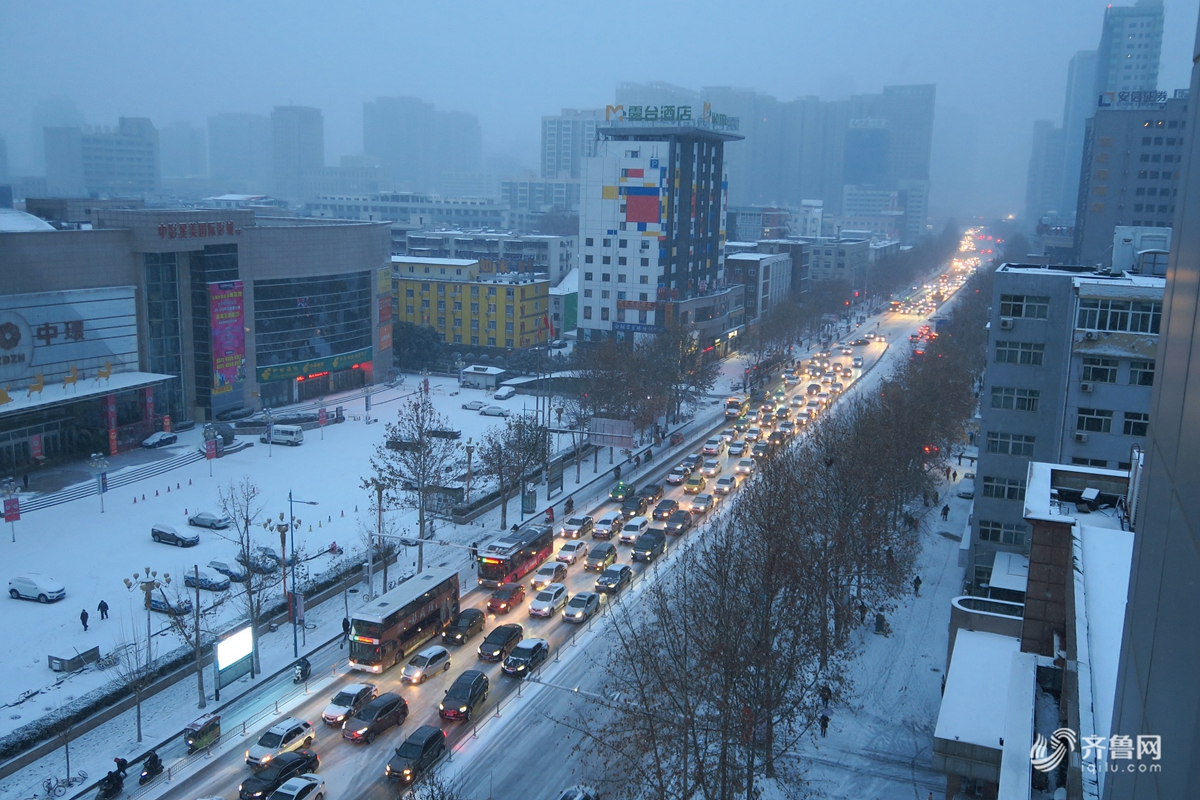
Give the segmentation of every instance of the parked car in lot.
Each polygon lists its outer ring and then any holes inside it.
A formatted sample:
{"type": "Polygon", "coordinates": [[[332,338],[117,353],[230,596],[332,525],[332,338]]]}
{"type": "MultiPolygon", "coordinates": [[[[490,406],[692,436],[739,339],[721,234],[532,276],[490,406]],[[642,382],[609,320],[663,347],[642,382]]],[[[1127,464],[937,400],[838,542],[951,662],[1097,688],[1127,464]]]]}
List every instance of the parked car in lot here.
{"type": "Polygon", "coordinates": [[[486,615],[481,609],[467,608],[460,611],[451,621],[441,635],[443,643],[451,645],[459,645],[464,643],[476,634],[482,632],[486,619],[486,615]]]}
{"type": "Polygon", "coordinates": [[[175,545],[181,547],[191,547],[199,544],[200,538],[197,534],[187,533],[181,534],[172,526],[163,523],[159,523],[152,526],[151,531],[152,540],[159,543],[175,545]]]}
{"type": "Polygon", "coordinates": [[[553,616],[556,612],[565,607],[568,597],[566,588],[563,583],[552,583],[541,590],[534,598],[529,607],[529,616],[546,618],[553,616]]]}
{"type": "Polygon", "coordinates": [[[682,535],[691,527],[692,521],[689,510],[680,509],[671,515],[671,516],[666,522],[666,532],[675,535],[682,535]]]}
{"type": "Polygon", "coordinates": [[[336,694],[322,713],[322,718],[326,725],[339,726],[348,718],[352,716],[367,703],[374,699],[378,693],[376,685],[370,683],[350,684],[336,694]]]}
{"type": "Polygon", "coordinates": [[[481,400],[474,400],[462,404],[462,410],[479,411],[486,407],[486,403],[481,400]]]}
{"type": "Polygon", "coordinates": [[[563,611],[563,618],[565,622],[579,623],[586,622],[599,608],[599,596],[592,592],[584,592],[578,593],[571,597],[563,611]]]}
{"type": "Polygon", "coordinates": [[[65,586],[55,578],[37,573],[25,573],[12,578],[8,583],[9,596],[13,599],[24,599],[35,600],[44,604],[62,599],[65,595],[65,586]]]}
{"type": "Polygon", "coordinates": [[[566,579],[567,575],[567,568],[565,564],[556,561],[546,563],[536,571],[531,581],[532,590],[538,591],[554,583],[560,583],[566,579]]]}
{"type": "Polygon", "coordinates": [[[592,535],[594,539],[610,539],[619,534],[624,522],[624,518],[618,510],[617,512],[610,512],[602,517],[595,525],[592,535]]]}
{"type": "Polygon", "coordinates": [[[525,586],[519,583],[504,584],[496,589],[488,600],[487,607],[489,611],[498,614],[508,613],[523,601],[526,593],[525,586]]]}
{"type": "Polygon", "coordinates": [[[178,435],[172,432],[161,431],[151,434],[151,435],[142,441],[142,447],[152,449],[176,443],[178,439],[178,435]]]}
{"type": "Polygon", "coordinates": [[[408,705],[406,700],[397,693],[385,693],[375,698],[368,703],[351,718],[347,719],[342,728],[342,738],[357,742],[373,743],[377,736],[392,727],[402,724],[408,717],[408,705]]]}
{"type": "Polygon", "coordinates": [[[239,552],[236,557],[237,561],[254,573],[264,575],[273,575],[280,572],[280,560],[272,554],[259,550],[250,552],[248,556],[244,552],[239,552]]]}
{"type": "Polygon", "coordinates": [[[496,627],[488,635],[478,649],[478,655],[481,660],[497,662],[503,660],[523,637],[523,626],[511,623],[496,627]]]}
{"type": "Polygon", "coordinates": [[[230,588],[230,578],[224,574],[210,572],[204,569],[194,570],[184,571],[184,583],[187,588],[199,588],[211,591],[223,591],[230,588]]]}
{"type": "Polygon", "coordinates": [[[246,763],[253,768],[264,767],[282,754],[292,751],[311,746],[315,735],[312,725],[307,721],[289,717],[283,717],[262,734],[256,743],[247,750],[245,755],[246,763]]]}
{"type": "Polygon", "coordinates": [[[206,565],[209,569],[229,577],[231,581],[238,582],[243,582],[247,580],[249,576],[248,570],[236,561],[231,559],[213,559],[206,565]]]}
{"type": "Polygon", "coordinates": [[[151,596],[149,607],[153,611],[170,615],[171,616],[182,616],[193,612],[193,605],[190,599],[184,598],[179,598],[172,601],[159,594],[151,596]]]}
{"type": "Polygon", "coordinates": [[[425,648],[412,657],[406,666],[401,676],[401,680],[414,684],[421,684],[427,681],[430,676],[450,670],[451,664],[451,653],[442,645],[433,645],[425,648]]]}
{"type": "Polygon", "coordinates": [[[498,406],[488,406],[480,410],[480,415],[494,417],[507,417],[511,415],[511,413],[508,409],[498,406]]]}
{"type": "Polygon", "coordinates": [[[673,499],[662,499],[653,510],[652,518],[655,520],[664,520],[670,517],[678,509],[679,505],[678,501],[673,499]]]}
{"type": "Polygon", "coordinates": [[[594,526],[594,519],[589,515],[583,515],[581,516],[573,516],[567,519],[564,525],[562,533],[565,538],[579,538],[591,534],[594,526]]]}
{"type": "Polygon", "coordinates": [[[587,558],[588,548],[587,542],[583,541],[568,541],[563,544],[556,556],[557,561],[568,564],[573,565],[581,559],[587,558]]]}
{"type": "Polygon", "coordinates": [[[385,775],[388,780],[410,785],[429,770],[446,752],[446,735],[441,729],[433,725],[424,725],[414,731],[397,750],[386,766],[385,775]]]}
{"type": "Polygon", "coordinates": [[[595,585],[595,590],[600,593],[615,594],[632,583],[633,570],[627,565],[621,564],[615,564],[606,568],[597,578],[595,585]]]}
{"type": "Polygon", "coordinates": [[[591,571],[601,571],[617,561],[617,550],[615,545],[605,541],[592,547],[587,557],[585,564],[585,569],[591,571]]]}
{"type": "Polygon", "coordinates": [[[524,640],[518,644],[504,661],[502,667],[503,673],[512,677],[523,679],[529,675],[548,658],[549,650],[549,644],[547,640],[542,638],[532,638],[524,640]]]}
{"type": "Polygon", "coordinates": [[[210,529],[225,529],[229,527],[230,521],[227,517],[206,511],[191,515],[188,519],[188,524],[192,526],[209,528],[210,529]]]}
{"type": "Polygon", "coordinates": [[[239,800],[261,800],[294,777],[317,772],[319,767],[319,758],[314,751],[306,749],[299,749],[291,752],[284,752],[277,756],[260,772],[244,780],[239,787],[239,800]]]}

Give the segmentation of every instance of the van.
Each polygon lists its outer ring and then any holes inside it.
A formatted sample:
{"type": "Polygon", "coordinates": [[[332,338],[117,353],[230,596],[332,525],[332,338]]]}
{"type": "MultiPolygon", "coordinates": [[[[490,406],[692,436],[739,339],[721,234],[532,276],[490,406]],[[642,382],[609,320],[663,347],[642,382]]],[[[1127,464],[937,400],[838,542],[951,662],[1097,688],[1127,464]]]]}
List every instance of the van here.
{"type": "Polygon", "coordinates": [[[511,386],[503,386],[498,389],[493,396],[495,400],[508,400],[516,394],[516,389],[511,386]]]}
{"type": "MultiPolygon", "coordinates": [[[[301,427],[293,425],[275,425],[273,429],[273,442],[293,446],[298,446],[304,441],[304,433],[301,427]]],[[[265,432],[260,438],[260,442],[264,443],[268,443],[268,436],[265,432]]]]}
{"type": "Polygon", "coordinates": [[[635,542],[639,536],[649,528],[649,520],[641,516],[634,516],[625,522],[619,534],[619,542],[625,544],[631,544],[635,542]]]}

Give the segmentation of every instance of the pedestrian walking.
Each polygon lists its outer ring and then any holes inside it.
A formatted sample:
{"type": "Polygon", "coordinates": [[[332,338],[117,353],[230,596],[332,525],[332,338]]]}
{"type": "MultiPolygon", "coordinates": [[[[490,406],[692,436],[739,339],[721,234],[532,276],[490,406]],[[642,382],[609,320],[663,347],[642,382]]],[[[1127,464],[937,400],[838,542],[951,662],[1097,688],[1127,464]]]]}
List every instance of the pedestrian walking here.
{"type": "Polygon", "coordinates": [[[342,629],[343,633],[341,641],[339,643],[339,650],[343,647],[348,640],[351,625],[349,619],[344,617],[342,623],[342,629]]]}
{"type": "Polygon", "coordinates": [[[29,476],[27,472],[23,474],[23,487],[26,492],[29,488],[29,476]]]}
{"type": "Polygon", "coordinates": [[[940,493],[935,490],[932,495],[933,499],[932,505],[936,505],[940,498],[940,493]]]}
{"type": "Polygon", "coordinates": [[[919,597],[919,593],[922,582],[920,577],[916,576],[913,581],[914,591],[915,596],[919,597]]]}
{"type": "Polygon", "coordinates": [[[948,520],[948,516],[950,511],[950,507],[946,503],[943,507],[941,511],[941,517],[943,521],[948,520]]]}
{"type": "Polygon", "coordinates": [[[958,474],[956,470],[955,470],[953,471],[952,472],[952,480],[955,482],[959,481],[958,480],[958,474]]]}
{"type": "Polygon", "coordinates": [[[614,469],[613,473],[616,480],[620,482],[621,474],[621,469],[620,465],[616,465],[614,469]]]}
{"type": "Polygon", "coordinates": [[[962,466],[962,460],[963,454],[960,452],[957,457],[957,462],[958,466],[962,466]]]}
{"type": "Polygon", "coordinates": [[[950,478],[951,472],[951,468],[947,466],[944,471],[945,476],[948,481],[950,478]]]}
{"type": "Polygon", "coordinates": [[[867,618],[868,608],[864,603],[860,602],[858,609],[860,616],[860,624],[865,624],[866,616],[867,618]]]}
{"type": "Polygon", "coordinates": [[[821,735],[822,737],[826,737],[830,718],[827,713],[822,713],[822,714],[819,720],[821,735]]]}
{"type": "Polygon", "coordinates": [[[88,613],[85,609],[81,611],[80,618],[85,633],[88,629],[88,621],[89,617],[88,613]]]}
{"type": "Polygon", "coordinates": [[[101,600],[98,606],[98,611],[100,615],[101,620],[106,620],[108,616],[109,607],[105,600],[101,600]]]}

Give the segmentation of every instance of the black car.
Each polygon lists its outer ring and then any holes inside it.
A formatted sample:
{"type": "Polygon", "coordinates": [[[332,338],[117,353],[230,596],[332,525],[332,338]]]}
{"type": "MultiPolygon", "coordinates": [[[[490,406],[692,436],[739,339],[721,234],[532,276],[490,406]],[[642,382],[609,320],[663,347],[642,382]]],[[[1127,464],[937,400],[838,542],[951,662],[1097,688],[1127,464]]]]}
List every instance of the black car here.
{"type": "Polygon", "coordinates": [[[354,716],[346,720],[342,728],[342,738],[358,742],[373,743],[376,737],[391,727],[402,724],[408,716],[408,704],[404,698],[394,693],[384,693],[368,703],[354,716]]]}
{"type": "Polygon", "coordinates": [[[649,530],[639,535],[633,546],[632,557],[633,561],[644,561],[651,562],[665,551],[666,538],[662,532],[655,530],[649,530]]]}
{"type": "Polygon", "coordinates": [[[662,499],[665,492],[665,487],[661,484],[650,484],[644,486],[640,489],[638,494],[643,497],[647,498],[648,504],[652,504],[662,499]]]}
{"type": "Polygon", "coordinates": [[[775,447],[783,445],[786,441],[786,434],[780,431],[773,431],[768,440],[768,444],[775,447]]]}
{"type": "Polygon", "coordinates": [[[692,520],[690,512],[683,510],[677,510],[666,520],[666,532],[676,535],[680,535],[686,532],[692,526],[692,520]]]}
{"type": "Polygon", "coordinates": [[[486,701],[489,693],[489,680],[486,674],[478,670],[467,670],[459,675],[447,691],[439,706],[439,716],[443,719],[469,721],[486,701]]]}
{"type": "Polygon", "coordinates": [[[502,661],[523,638],[523,629],[521,625],[513,623],[499,626],[493,629],[478,648],[478,655],[481,660],[497,662],[502,661]]]}
{"type": "Polygon", "coordinates": [[[266,768],[246,779],[239,787],[239,800],[259,800],[269,795],[289,779],[298,775],[317,772],[319,767],[319,758],[316,753],[308,749],[301,749],[294,751],[282,753],[274,757],[266,768]]]}
{"type": "Polygon", "coordinates": [[[442,642],[449,645],[460,645],[482,631],[486,620],[486,615],[481,609],[469,608],[460,611],[441,634],[442,642]]]}
{"type": "Polygon", "coordinates": [[[387,779],[408,785],[412,783],[438,761],[446,751],[445,733],[434,725],[424,725],[411,734],[400,747],[396,749],[395,754],[388,763],[385,772],[387,779]]]}
{"type": "Polygon", "coordinates": [[[633,574],[632,570],[628,565],[620,564],[615,564],[608,567],[597,579],[595,585],[595,590],[600,593],[615,594],[627,586],[631,584],[633,574]]]}
{"type": "Polygon", "coordinates": [[[766,442],[761,441],[754,444],[751,453],[751,457],[756,460],[760,460],[765,458],[768,456],[770,449],[770,445],[766,442]]]}
{"type": "Polygon", "coordinates": [[[654,520],[668,520],[679,508],[679,504],[677,500],[671,499],[662,499],[655,508],[652,515],[654,520]]]}
{"type": "Polygon", "coordinates": [[[650,499],[642,495],[628,496],[621,506],[620,510],[623,518],[627,520],[644,513],[649,505],[650,499]]]}
{"type": "Polygon", "coordinates": [[[537,638],[524,640],[516,647],[504,662],[502,668],[504,674],[518,678],[524,678],[530,674],[548,658],[549,650],[549,643],[544,639],[537,638]]]}

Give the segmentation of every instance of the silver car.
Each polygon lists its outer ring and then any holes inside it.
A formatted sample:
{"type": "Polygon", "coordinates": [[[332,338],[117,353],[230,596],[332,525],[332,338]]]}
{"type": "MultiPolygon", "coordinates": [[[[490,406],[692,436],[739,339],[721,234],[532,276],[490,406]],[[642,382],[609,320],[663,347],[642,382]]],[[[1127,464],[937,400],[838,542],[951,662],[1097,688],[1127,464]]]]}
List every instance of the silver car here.
{"type": "Polygon", "coordinates": [[[561,583],[551,583],[538,593],[529,605],[529,616],[548,618],[566,607],[568,599],[567,591],[565,585],[561,583]]]}
{"type": "Polygon", "coordinates": [[[407,664],[402,674],[402,680],[414,684],[424,683],[432,675],[449,670],[451,666],[451,659],[449,650],[441,645],[434,645],[424,649],[416,654],[407,664]]]}
{"type": "Polygon", "coordinates": [[[586,541],[568,541],[561,547],[556,556],[557,561],[573,565],[580,559],[586,558],[588,550],[586,541]]]}

